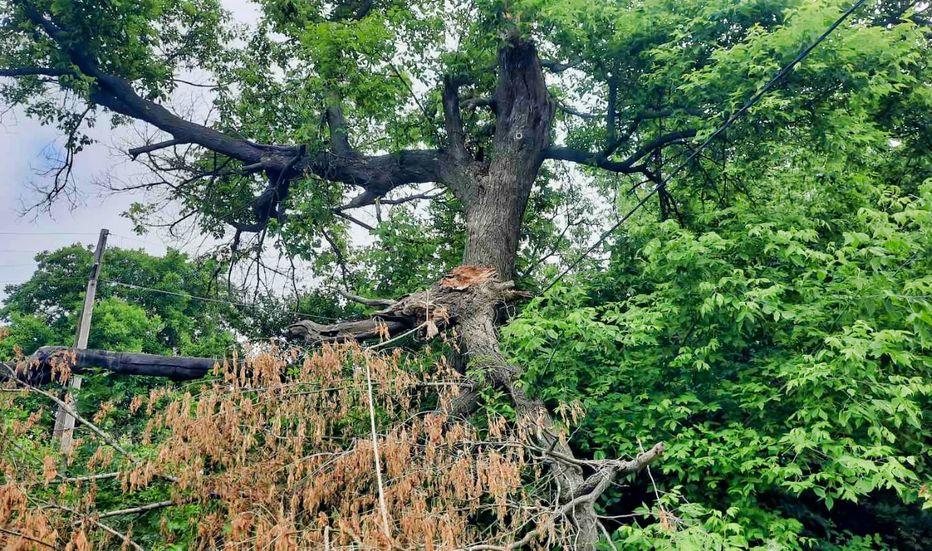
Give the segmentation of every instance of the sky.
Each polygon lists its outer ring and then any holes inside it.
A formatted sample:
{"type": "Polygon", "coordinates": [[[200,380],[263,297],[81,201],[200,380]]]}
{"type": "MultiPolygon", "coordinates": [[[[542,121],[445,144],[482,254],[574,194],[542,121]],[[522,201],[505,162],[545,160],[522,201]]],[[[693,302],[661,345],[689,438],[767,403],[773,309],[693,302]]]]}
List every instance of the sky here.
{"type": "MultiPolygon", "coordinates": [[[[121,215],[133,201],[145,200],[145,196],[122,193],[113,195],[93,183],[104,177],[114,177],[126,182],[138,181],[141,167],[131,162],[125,152],[127,142],[140,143],[135,133],[139,129],[126,128],[111,132],[107,116],[99,117],[98,126],[89,134],[98,141],[78,155],[75,166],[75,178],[82,193],[73,205],[66,200],[55,205],[51,212],[33,212],[23,215],[24,210],[40,199],[33,187],[46,181],[37,173],[48,166],[47,155],[61,145],[61,137],[54,127],[44,127],[25,116],[21,110],[14,109],[0,118],[0,249],[0,301],[4,298],[3,288],[6,284],[23,282],[29,278],[35,267],[34,255],[43,250],[53,250],[72,243],[96,244],[99,229],[106,228],[111,231],[110,246],[126,248],[141,248],[153,254],[162,254],[169,244],[195,253],[194,246],[169,241],[154,232],[140,236],[133,234],[131,222],[121,215]]],[[[224,0],[224,4],[236,21],[248,24],[257,20],[256,6],[248,0],[224,0]]]]}

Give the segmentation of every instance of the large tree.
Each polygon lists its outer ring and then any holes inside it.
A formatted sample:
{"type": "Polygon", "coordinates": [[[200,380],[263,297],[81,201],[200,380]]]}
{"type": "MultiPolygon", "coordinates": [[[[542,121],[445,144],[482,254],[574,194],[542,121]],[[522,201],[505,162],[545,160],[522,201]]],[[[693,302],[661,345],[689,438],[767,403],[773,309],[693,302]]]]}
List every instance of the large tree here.
{"type": "MultiPolygon", "coordinates": [[[[217,0],[120,2],[106,1],[7,0],[4,5],[0,75],[14,78],[2,90],[5,98],[46,123],[59,124],[67,137],[63,163],[46,190],[45,202],[70,191],[73,158],[88,142],[81,129],[104,111],[119,125],[139,121],[156,132],[127,152],[151,169],[153,180],[128,186],[159,190],[177,205],[180,220],[196,220],[201,230],[230,238],[225,254],[232,262],[249,252],[260,262],[264,245],[273,242],[291,256],[319,259],[323,242],[335,249],[334,262],[341,264],[348,224],[360,222],[351,210],[423,200],[443,203],[434,218],[461,241],[463,269],[438,283],[382,305],[375,318],[327,326],[308,321],[294,324],[291,334],[313,340],[372,338],[438,325],[455,327],[461,359],[471,374],[454,409],[464,415],[474,410],[481,390],[492,386],[509,394],[519,416],[534,425],[585,548],[599,539],[594,500],[621,468],[610,461],[584,473],[541,402],[528,396],[518,382],[523,370],[502,356],[497,333],[501,303],[521,296],[514,283],[522,246],[533,241],[534,212],[528,213],[530,198],[556,188],[555,172],[564,164],[592,183],[590,196],[649,190],[780,67],[824,30],[848,5],[835,1],[687,2],[483,1],[466,2],[351,0],[340,2],[261,0],[262,16],[250,32],[231,28],[217,0]],[[206,123],[187,118],[167,107],[174,91],[188,80],[210,78],[214,109],[206,123]]],[[[661,187],[656,195],[659,215],[688,225],[695,204],[726,203],[741,188],[708,181],[706,166],[739,156],[748,167],[771,152],[752,144],[783,134],[811,138],[813,147],[838,147],[818,140],[844,116],[889,135],[899,147],[920,152],[929,144],[927,116],[911,114],[911,105],[926,105],[916,67],[923,66],[928,22],[911,2],[879,2],[857,13],[741,125],[733,129],[689,165],[676,192],[661,187]]],[[[902,179],[914,186],[928,170],[927,159],[902,179]]],[[[140,205],[132,214],[142,217],[153,210],[140,205]]]]}

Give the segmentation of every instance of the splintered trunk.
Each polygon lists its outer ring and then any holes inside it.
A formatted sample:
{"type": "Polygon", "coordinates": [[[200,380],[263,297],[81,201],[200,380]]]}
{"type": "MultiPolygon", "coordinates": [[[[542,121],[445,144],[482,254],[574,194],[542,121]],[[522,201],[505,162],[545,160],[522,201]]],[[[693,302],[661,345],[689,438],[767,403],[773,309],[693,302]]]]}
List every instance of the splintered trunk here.
{"type": "MultiPolygon", "coordinates": [[[[531,42],[513,41],[501,49],[499,57],[499,77],[494,99],[497,117],[491,157],[486,171],[480,172],[465,203],[467,238],[463,264],[493,267],[502,281],[513,279],[521,226],[530,193],[544,158],[543,153],[548,146],[553,109],[536,50],[531,42]]],[[[511,396],[517,414],[535,436],[537,446],[564,458],[573,458],[573,453],[542,403],[527,396],[517,383],[522,370],[508,361],[501,352],[496,324],[497,309],[501,297],[478,297],[459,310],[457,326],[466,363],[472,371],[482,373],[486,383],[505,389],[511,396]]],[[[578,529],[577,549],[592,549],[599,538],[598,521],[590,499],[572,507],[568,514],[578,529]]],[[[560,497],[567,504],[587,485],[581,469],[564,461],[550,461],[560,497]]],[[[472,399],[467,393],[466,403],[472,399]]]]}
{"type": "MultiPolygon", "coordinates": [[[[444,173],[449,184],[464,205],[467,235],[463,265],[428,290],[408,295],[376,313],[370,320],[323,325],[307,320],[291,326],[290,335],[315,342],[327,340],[366,339],[387,331],[393,336],[425,326],[428,322],[439,327],[455,326],[459,344],[456,362],[471,372],[450,412],[454,415],[466,415],[475,410],[482,387],[493,386],[508,393],[520,422],[533,439],[532,444],[547,462],[554,479],[555,514],[552,522],[570,522],[575,525],[574,550],[594,550],[601,531],[593,503],[618,472],[632,472],[660,453],[657,449],[639,463],[608,462],[596,468],[596,462],[577,462],[562,430],[558,427],[543,404],[527,395],[518,383],[522,370],[502,355],[497,327],[500,305],[518,297],[513,281],[520,231],[530,192],[540,169],[549,140],[553,108],[534,45],[513,37],[500,51],[498,83],[492,99],[497,120],[489,155],[482,161],[469,155],[464,140],[455,81],[445,80],[443,100],[448,143],[444,173]],[[583,467],[596,470],[592,475],[584,476],[583,467]],[[431,313],[446,312],[442,319],[431,313]]],[[[543,523],[524,538],[540,537],[547,530],[543,523]]]]}

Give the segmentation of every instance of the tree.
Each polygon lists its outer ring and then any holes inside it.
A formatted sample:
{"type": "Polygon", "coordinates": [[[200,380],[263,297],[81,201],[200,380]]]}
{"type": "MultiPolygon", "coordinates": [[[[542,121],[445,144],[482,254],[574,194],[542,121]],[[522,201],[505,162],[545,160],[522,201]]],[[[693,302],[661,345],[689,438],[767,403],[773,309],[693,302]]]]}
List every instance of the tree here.
{"type": "MultiPolygon", "coordinates": [[[[107,251],[89,343],[89,347],[129,352],[198,355],[221,357],[228,353],[238,331],[232,309],[222,303],[205,303],[192,297],[202,297],[217,286],[214,262],[193,262],[184,254],[171,249],[162,257],[155,257],[140,251],[112,248],[107,251]]],[[[41,346],[65,346],[73,344],[76,321],[80,313],[86,281],[93,258],[92,252],[83,246],[75,245],[36,255],[38,266],[31,278],[22,284],[7,286],[8,297],[0,311],[0,319],[7,321],[10,334],[0,345],[0,357],[5,360],[13,359],[15,349],[28,356],[41,346]]]]}
{"type": "MultiPolygon", "coordinates": [[[[593,178],[596,191],[637,191],[656,183],[730,112],[840,14],[840,2],[753,2],[724,7],[701,2],[602,3],[545,1],[468,3],[368,1],[317,3],[265,0],[259,27],[236,48],[217,1],[119,3],[10,0],[3,32],[3,75],[17,79],[3,91],[6,99],[65,130],[67,156],[46,193],[48,201],[69,190],[71,157],[87,144],[79,128],[104,108],[121,121],[143,121],[163,135],[128,152],[152,168],[156,181],[144,184],[179,202],[183,218],[196,218],[204,231],[231,236],[227,259],[243,257],[243,235],[254,235],[245,252],[256,254],[257,270],[268,235],[288,254],[320,259],[320,243],[329,243],[338,263],[351,209],[424,199],[445,202],[457,233],[463,236],[462,270],[426,290],[409,294],[378,312],[381,318],[327,326],[308,321],[293,326],[292,334],[316,339],[373,338],[385,330],[395,335],[431,324],[456,327],[459,349],[470,372],[456,411],[470,413],[485,386],[508,393],[520,417],[538,426],[539,447],[549,449],[561,496],[585,497],[615,475],[611,469],[597,469],[586,478],[557,459],[574,457],[544,407],[518,383],[523,370],[502,355],[496,330],[502,302],[520,297],[513,284],[530,197],[553,183],[542,168],[547,160],[573,164],[593,178]],[[193,67],[217,77],[216,119],[202,125],[178,116],[164,105],[184,69],[193,67]],[[438,184],[441,190],[398,197],[395,190],[420,184],[438,184]]],[[[837,147],[830,140],[857,126],[870,140],[854,134],[848,146],[899,147],[916,153],[917,165],[902,171],[902,184],[915,189],[928,173],[927,75],[923,53],[928,43],[927,21],[909,2],[875,4],[840,29],[739,126],[692,162],[675,194],[665,187],[658,191],[659,215],[688,225],[705,204],[728,204],[744,182],[730,189],[708,177],[708,166],[739,158],[747,172],[769,160],[771,139],[810,139],[813,150],[837,147]]],[[[582,547],[592,546],[599,536],[593,495],[572,507],[582,547]]]]}

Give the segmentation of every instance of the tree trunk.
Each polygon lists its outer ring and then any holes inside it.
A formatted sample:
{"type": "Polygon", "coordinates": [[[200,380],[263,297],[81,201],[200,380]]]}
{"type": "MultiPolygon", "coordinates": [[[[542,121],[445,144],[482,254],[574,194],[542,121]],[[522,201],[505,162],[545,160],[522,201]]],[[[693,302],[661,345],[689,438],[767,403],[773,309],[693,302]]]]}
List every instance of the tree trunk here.
{"type": "MultiPolygon", "coordinates": [[[[492,102],[496,113],[496,127],[489,159],[483,162],[473,158],[466,150],[455,81],[446,79],[443,97],[448,144],[444,169],[445,181],[464,204],[467,234],[463,265],[429,290],[409,295],[383,310],[366,324],[352,322],[323,326],[306,320],[291,327],[291,335],[313,341],[352,338],[360,339],[373,334],[378,319],[391,334],[422,326],[431,316],[430,309],[447,313],[440,326],[456,326],[459,343],[458,364],[468,365],[471,381],[465,384],[451,414],[467,414],[475,410],[481,388],[490,385],[505,390],[511,398],[520,423],[533,435],[534,445],[544,457],[555,476],[557,521],[565,515],[576,527],[573,549],[592,551],[600,538],[600,525],[594,509],[594,502],[618,473],[637,470],[662,452],[662,445],[630,464],[613,460],[602,462],[576,460],[562,430],[556,425],[542,403],[526,395],[518,383],[522,369],[508,361],[501,352],[497,327],[499,305],[518,296],[512,284],[521,226],[528,199],[548,146],[553,109],[534,45],[513,37],[500,51],[498,83],[492,102]],[[583,465],[596,471],[584,477],[583,465]]],[[[536,531],[525,538],[541,535],[536,531]]]]}
{"type": "MultiPolygon", "coordinates": [[[[587,488],[586,479],[580,467],[567,462],[566,458],[573,458],[574,454],[561,431],[555,424],[546,408],[540,401],[530,398],[521,387],[515,384],[520,378],[522,370],[508,361],[502,354],[495,322],[497,305],[501,302],[497,296],[483,296],[480,288],[474,293],[476,298],[462,305],[457,313],[457,325],[461,346],[465,352],[465,360],[471,371],[481,373],[486,383],[505,389],[512,399],[515,411],[521,424],[532,434],[536,448],[550,452],[545,454],[558,489],[557,493],[562,499],[561,505],[571,501],[587,488]]],[[[598,519],[593,506],[593,500],[585,500],[572,507],[568,515],[576,525],[577,533],[575,549],[588,551],[594,549],[600,537],[598,519]]],[[[468,389],[456,406],[460,409],[468,409],[467,403],[474,400],[475,389],[468,389]]]]}
{"type": "Polygon", "coordinates": [[[536,50],[532,43],[515,39],[510,41],[499,51],[499,77],[494,99],[496,111],[496,126],[488,168],[478,175],[465,198],[467,239],[464,260],[465,264],[492,266],[503,281],[513,278],[520,231],[529,195],[544,158],[544,151],[548,146],[553,109],[536,50]]]}
{"type": "MultiPolygon", "coordinates": [[[[493,267],[503,282],[513,279],[521,227],[529,196],[548,147],[553,108],[534,44],[513,39],[500,50],[498,82],[494,98],[497,117],[492,152],[487,171],[477,179],[465,203],[467,237],[463,264],[493,267]]],[[[516,383],[523,370],[507,361],[501,352],[496,325],[498,296],[483,297],[477,290],[476,298],[457,310],[457,325],[465,361],[471,371],[482,373],[485,382],[507,390],[511,397],[520,421],[530,428],[538,447],[565,458],[573,458],[573,453],[541,402],[528,397],[516,383]]],[[[578,530],[577,549],[592,550],[601,535],[591,499],[572,507],[571,516],[578,530]]],[[[581,468],[565,461],[550,459],[550,465],[564,503],[571,501],[586,484],[581,468]]],[[[469,388],[460,404],[472,401],[474,390],[469,388]]]]}

